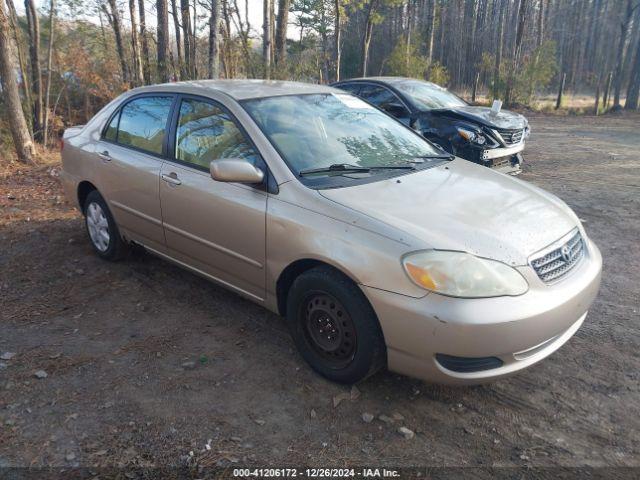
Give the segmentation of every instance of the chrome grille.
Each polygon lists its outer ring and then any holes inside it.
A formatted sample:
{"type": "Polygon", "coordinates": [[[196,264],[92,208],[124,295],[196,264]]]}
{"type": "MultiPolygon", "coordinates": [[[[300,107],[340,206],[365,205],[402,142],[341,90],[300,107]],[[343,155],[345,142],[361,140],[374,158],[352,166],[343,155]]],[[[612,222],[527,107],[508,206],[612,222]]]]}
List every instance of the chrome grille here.
{"type": "Polygon", "coordinates": [[[550,283],[561,278],[572,270],[580,261],[584,255],[584,242],[578,230],[567,242],[548,252],[530,261],[534,269],[541,280],[546,283],[550,283]]]}
{"type": "Polygon", "coordinates": [[[504,141],[507,146],[515,145],[521,142],[524,133],[524,129],[496,129],[504,141]]]}

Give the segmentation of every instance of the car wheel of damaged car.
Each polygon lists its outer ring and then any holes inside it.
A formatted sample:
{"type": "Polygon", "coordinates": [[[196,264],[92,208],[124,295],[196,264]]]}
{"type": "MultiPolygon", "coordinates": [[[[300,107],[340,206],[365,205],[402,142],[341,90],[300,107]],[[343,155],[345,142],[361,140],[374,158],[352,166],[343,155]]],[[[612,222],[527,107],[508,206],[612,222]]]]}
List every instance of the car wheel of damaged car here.
{"type": "Polygon", "coordinates": [[[318,267],[304,273],[295,280],[289,292],[287,303],[287,320],[294,340],[303,357],[315,370],[327,378],[337,382],[350,384],[355,383],[375,373],[385,364],[386,354],[383,336],[375,313],[358,287],[344,275],[328,267],[318,267]]]}
{"type": "Polygon", "coordinates": [[[85,224],[90,241],[95,252],[102,258],[109,260],[116,260],[122,257],[126,250],[126,246],[119,233],[117,226],[105,201],[102,196],[95,190],[88,195],[83,208],[85,216],[85,224]]]}

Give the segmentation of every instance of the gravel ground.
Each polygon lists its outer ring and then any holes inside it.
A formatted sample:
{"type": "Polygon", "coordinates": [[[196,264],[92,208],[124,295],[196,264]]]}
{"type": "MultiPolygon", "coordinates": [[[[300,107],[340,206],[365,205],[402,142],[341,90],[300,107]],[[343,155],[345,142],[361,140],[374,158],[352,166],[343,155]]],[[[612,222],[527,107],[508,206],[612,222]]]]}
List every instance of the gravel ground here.
{"type": "Polygon", "coordinates": [[[200,466],[228,465],[397,466],[640,467],[640,313],[640,116],[598,117],[531,116],[533,135],[527,148],[525,171],[521,177],[555,193],[573,207],[603,254],[605,264],[601,291],[583,327],[565,346],[545,361],[514,377],[488,385],[466,388],[435,386],[386,372],[369,379],[353,390],[327,382],[311,371],[297,354],[282,319],[198,277],[142,252],[120,263],[105,263],[92,254],[79,214],[64,202],[54,167],[13,169],[0,179],[0,354],[7,359],[0,360],[0,466],[110,466],[121,467],[183,465],[200,466]],[[416,433],[411,439],[398,432],[401,426],[416,433]]]}

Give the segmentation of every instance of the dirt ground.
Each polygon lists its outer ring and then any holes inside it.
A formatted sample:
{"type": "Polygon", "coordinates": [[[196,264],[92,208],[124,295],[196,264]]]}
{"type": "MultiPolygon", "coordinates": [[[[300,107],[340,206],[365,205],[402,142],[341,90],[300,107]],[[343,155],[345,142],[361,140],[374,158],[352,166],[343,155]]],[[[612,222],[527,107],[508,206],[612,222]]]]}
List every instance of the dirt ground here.
{"type": "Polygon", "coordinates": [[[384,371],[361,384],[336,407],[333,398],[351,391],[324,380],[309,369],[295,350],[282,319],[223,289],[150,255],[137,254],[119,263],[103,262],[92,253],[79,214],[64,202],[54,166],[20,170],[0,179],[0,355],[13,351],[13,358],[0,360],[0,466],[154,466],[177,465],[288,466],[534,466],[640,466],[640,115],[597,117],[530,117],[533,131],[525,156],[526,166],[521,177],[555,193],[575,209],[593,240],[601,247],[605,263],[601,291],[585,323],[572,340],[551,357],[515,377],[485,386],[462,388],[435,386],[384,371]],[[396,432],[403,425],[417,433],[409,441],[396,432]],[[370,424],[361,419],[364,411],[377,416],[370,424]],[[47,378],[34,375],[42,369],[47,378]]]}

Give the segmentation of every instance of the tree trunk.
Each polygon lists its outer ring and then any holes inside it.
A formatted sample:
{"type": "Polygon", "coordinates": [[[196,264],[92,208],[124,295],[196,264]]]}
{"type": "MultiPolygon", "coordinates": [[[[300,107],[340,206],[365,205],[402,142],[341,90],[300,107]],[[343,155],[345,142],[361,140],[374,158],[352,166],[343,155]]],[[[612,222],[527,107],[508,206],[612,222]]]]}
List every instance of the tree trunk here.
{"type": "Polygon", "coordinates": [[[630,110],[638,110],[640,87],[640,37],[639,35],[635,50],[635,55],[628,87],[625,105],[625,109],[630,110]]]}
{"type": "Polygon", "coordinates": [[[29,45],[31,69],[31,81],[33,96],[33,128],[35,140],[41,142],[43,138],[43,97],[42,76],[40,64],[40,55],[39,51],[40,39],[40,35],[39,20],[36,8],[33,0],[25,0],[25,8],[29,33],[29,45]]]}
{"type": "Polygon", "coordinates": [[[373,22],[372,16],[378,0],[369,0],[365,17],[365,25],[364,34],[362,38],[361,53],[361,58],[362,62],[361,67],[361,73],[362,77],[367,77],[367,71],[370,45],[372,36],[373,22]]]}
{"type": "Polygon", "coordinates": [[[191,53],[191,25],[189,5],[189,0],[180,0],[181,12],[183,44],[184,48],[184,68],[182,72],[182,79],[188,79],[193,78],[192,74],[191,53]]]}
{"type": "Polygon", "coordinates": [[[157,16],[157,55],[158,75],[161,82],[169,82],[170,80],[168,65],[168,40],[169,36],[168,25],[168,13],[167,0],[156,0],[157,16]]]}
{"type": "Polygon", "coordinates": [[[49,114],[50,94],[52,75],[52,60],[54,36],[55,20],[55,11],[56,5],[55,0],[50,0],[49,24],[49,41],[47,59],[47,69],[44,102],[43,135],[43,143],[45,147],[48,146],[49,120],[49,114]]]}
{"type": "Polygon", "coordinates": [[[270,18],[270,0],[263,0],[263,54],[264,76],[265,79],[270,79],[271,75],[271,41],[270,18]]]}
{"type": "Polygon", "coordinates": [[[104,5],[102,5],[104,12],[107,16],[107,18],[114,32],[117,52],[119,57],[123,81],[126,84],[130,84],[129,68],[128,68],[122,35],[122,25],[116,0],[108,0],[109,9],[104,5]]]}
{"type": "Polygon", "coordinates": [[[564,88],[565,86],[567,73],[563,73],[562,75],[556,102],[555,109],[557,110],[561,107],[564,88]]]}
{"type": "Polygon", "coordinates": [[[537,22],[537,35],[536,46],[539,48],[542,44],[544,40],[544,22],[545,4],[547,0],[540,0],[539,5],[538,17],[537,22]]]}
{"type": "Polygon", "coordinates": [[[13,63],[12,48],[8,18],[4,8],[4,2],[0,0],[0,79],[2,87],[2,91],[7,107],[7,117],[17,155],[19,161],[26,163],[31,163],[35,154],[34,145],[31,139],[22,107],[18,88],[15,75],[15,69],[13,63]]]}
{"type": "Polygon", "coordinates": [[[497,100],[500,78],[500,71],[502,58],[505,14],[505,2],[501,2],[498,21],[498,28],[495,59],[493,81],[493,98],[497,100]]]}
{"type": "Polygon", "coordinates": [[[184,73],[185,67],[182,52],[181,29],[179,17],[176,0],[171,0],[172,14],[173,21],[174,25],[174,31],[176,42],[176,48],[178,60],[178,71],[179,69],[181,80],[186,78],[185,71],[184,73]]]}
{"type": "Polygon", "coordinates": [[[211,12],[209,28],[209,49],[208,68],[209,78],[214,79],[218,79],[220,75],[220,70],[219,66],[220,60],[220,0],[212,0],[211,5],[211,12]]]}
{"type": "Polygon", "coordinates": [[[341,57],[341,53],[342,21],[341,0],[334,0],[335,15],[334,16],[334,53],[335,75],[335,81],[340,81],[341,57]]]}
{"type": "Polygon", "coordinates": [[[623,81],[623,70],[624,52],[628,37],[633,13],[634,7],[633,9],[631,0],[627,0],[625,14],[622,22],[620,26],[620,35],[619,42],[616,54],[616,67],[614,79],[614,101],[613,108],[620,107],[620,99],[623,81]]]}
{"type": "MultiPolygon", "coordinates": [[[[9,12],[9,19],[14,35],[14,39],[17,51],[22,83],[22,87],[26,104],[24,108],[29,115],[32,110],[32,106],[31,87],[29,79],[29,74],[22,45],[22,32],[18,22],[17,14],[13,0],[7,0],[7,5],[9,12]]],[[[27,121],[28,126],[31,127],[29,121],[27,121]]],[[[30,133],[32,135],[31,130],[30,133]]]]}
{"type": "Polygon", "coordinates": [[[138,35],[138,31],[136,7],[136,0],[129,0],[129,8],[131,23],[131,40],[132,46],[133,68],[132,76],[133,82],[137,87],[143,84],[143,70],[140,51],[140,44],[138,35]]]}
{"type": "Polygon", "coordinates": [[[283,66],[286,60],[286,44],[288,21],[288,17],[290,5],[290,0],[278,0],[278,8],[276,29],[275,42],[275,62],[277,66],[283,66]]]}
{"type": "Polygon", "coordinates": [[[517,14],[518,21],[516,31],[516,39],[514,47],[512,63],[508,77],[505,95],[505,103],[508,107],[513,101],[513,91],[515,84],[515,78],[517,70],[519,67],[519,61],[521,54],[527,11],[527,0],[519,0],[518,15],[517,14]]]}
{"type": "Polygon", "coordinates": [[[431,64],[433,60],[434,41],[436,21],[436,0],[430,0],[430,5],[429,24],[427,46],[427,59],[429,64],[431,64]]]}
{"type": "Polygon", "coordinates": [[[142,47],[142,53],[143,75],[145,84],[147,85],[151,84],[151,75],[149,53],[149,48],[146,27],[145,11],[144,0],[138,0],[139,13],[140,19],[140,32],[142,47]]]}

